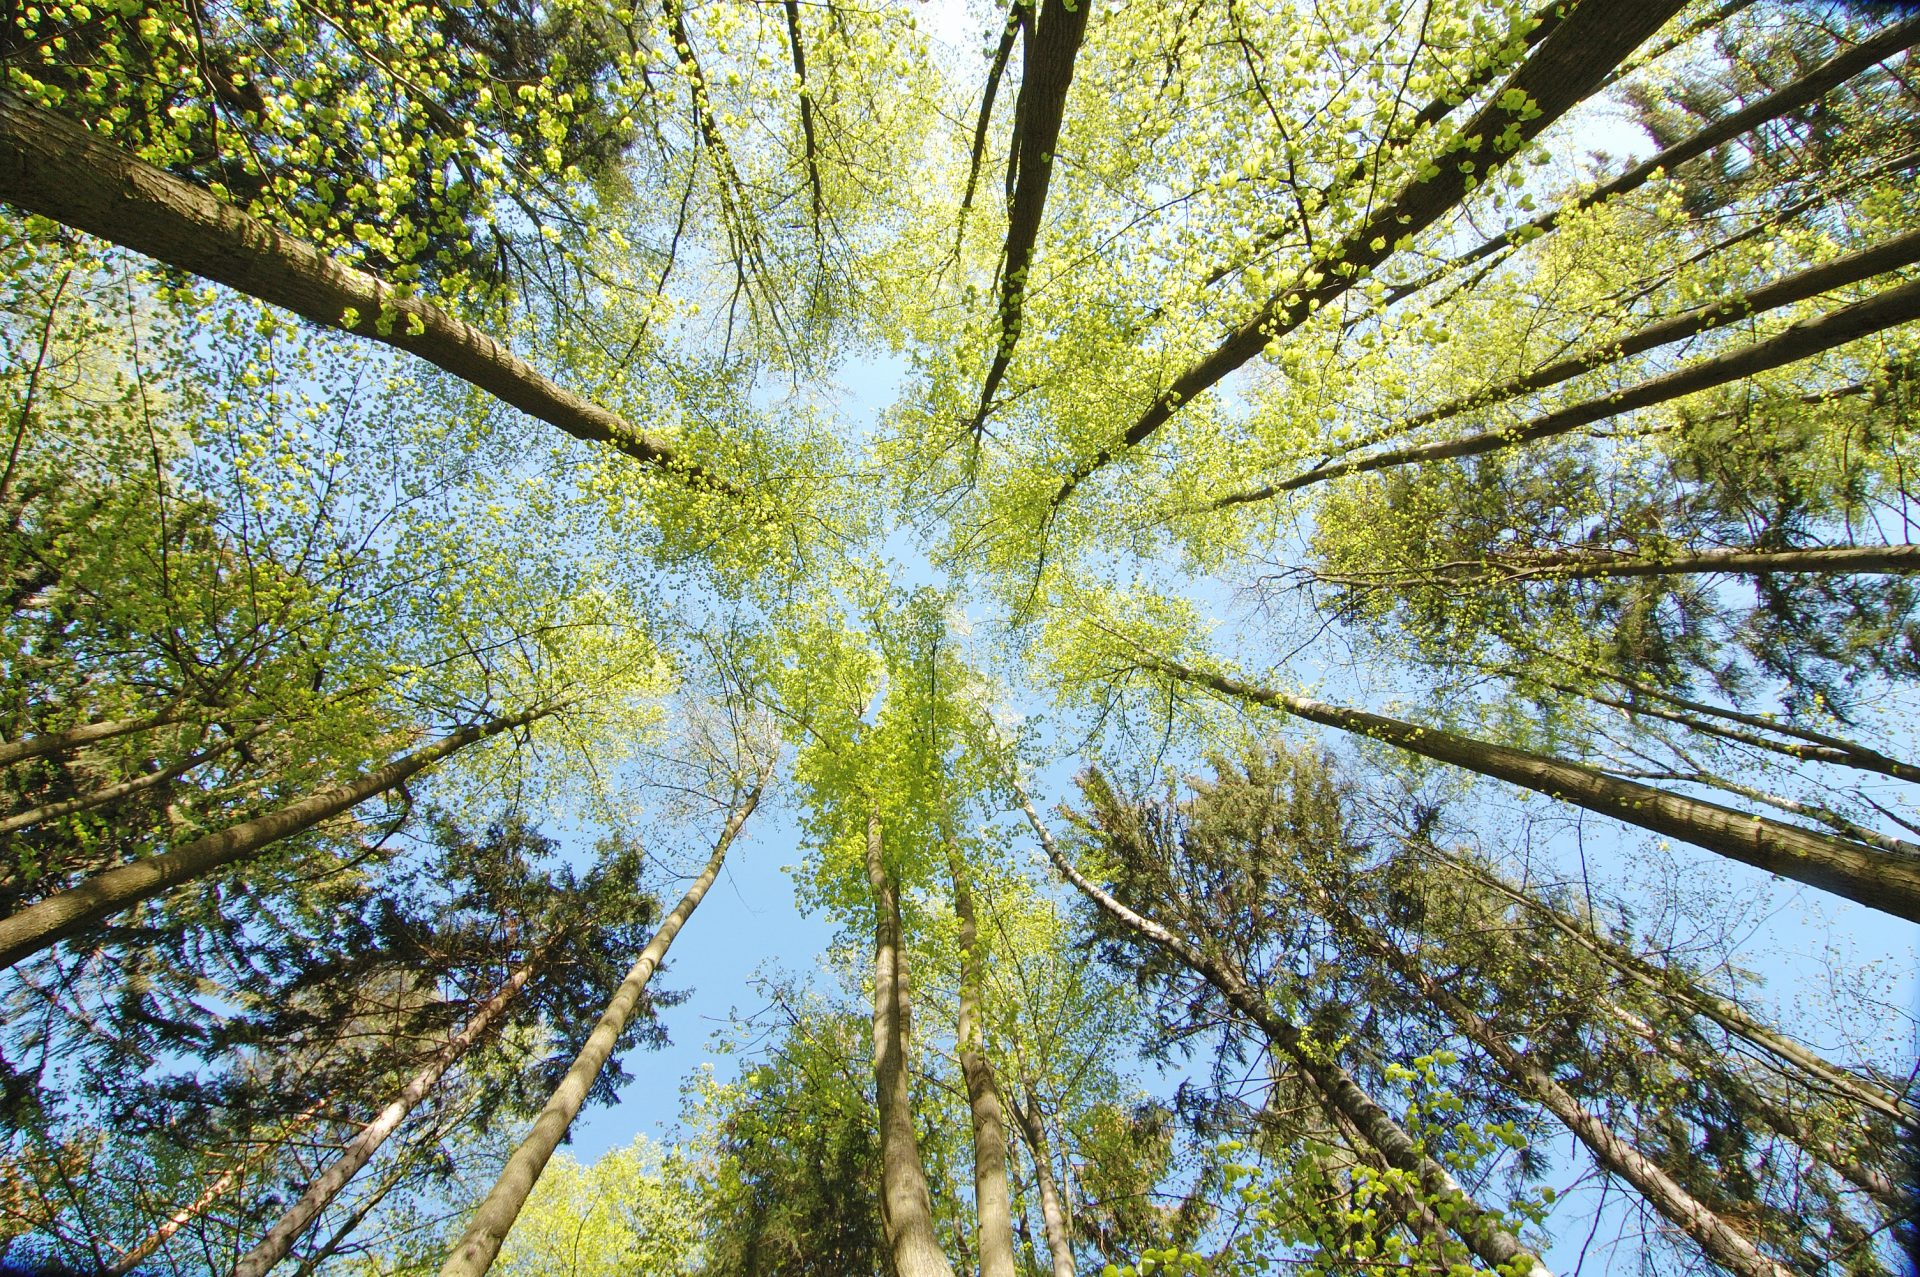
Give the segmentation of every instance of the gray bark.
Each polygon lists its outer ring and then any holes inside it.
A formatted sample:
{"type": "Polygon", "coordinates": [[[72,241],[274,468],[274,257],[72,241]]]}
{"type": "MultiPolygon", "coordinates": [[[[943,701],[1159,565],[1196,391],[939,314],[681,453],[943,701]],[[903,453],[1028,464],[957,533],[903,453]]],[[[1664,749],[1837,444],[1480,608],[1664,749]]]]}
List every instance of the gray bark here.
{"type": "Polygon", "coordinates": [[[953,1277],[953,1271],[937,1240],[930,1194],[914,1128],[906,1057],[910,1040],[910,1005],[902,938],[897,886],[884,861],[881,817],[877,805],[869,812],[866,848],[866,869],[874,903],[875,933],[872,1024],[877,1112],[882,1154],[882,1223],[898,1277],[953,1277]]]}
{"type": "Polygon", "coordinates": [[[958,852],[950,848],[949,859],[961,951],[961,974],[958,1003],[957,1050],[969,1101],[974,1145],[975,1191],[980,1277],[1016,1277],[1007,1159],[1008,1139],[1001,1097],[994,1071],[985,1050],[982,998],[985,965],[966,867],[958,852]]]}
{"type": "Polygon", "coordinates": [[[285,309],[328,328],[350,331],[416,355],[524,412],[583,440],[607,444],[638,460],[667,469],[700,486],[737,495],[737,490],[684,458],[666,441],[544,377],[497,340],[422,297],[406,295],[364,271],[337,262],[318,249],[218,200],[212,193],[136,159],[75,124],[0,90],[0,199],[285,309]],[[349,311],[357,313],[357,323],[344,322],[349,311]]]}

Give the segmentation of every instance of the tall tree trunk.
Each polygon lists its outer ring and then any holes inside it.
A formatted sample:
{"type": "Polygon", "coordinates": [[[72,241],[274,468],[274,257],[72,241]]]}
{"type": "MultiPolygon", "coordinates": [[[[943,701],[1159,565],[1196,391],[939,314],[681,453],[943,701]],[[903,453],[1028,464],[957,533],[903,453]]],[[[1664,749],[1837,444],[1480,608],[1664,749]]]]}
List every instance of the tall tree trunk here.
{"type": "Polygon", "coordinates": [[[1397,591],[1422,587],[1450,588],[1483,582],[1502,585],[1589,579],[1718,574],[1755,576],[1776,573],[1860,575],[1905,575],[1920,573],[1920,544],[1878,546],[1821,546],[1772,551],[1747,548],[1700,550],[1675,549],[1641,554],[1589,549],[1531,553],[1520,552],[1420,567],[1359,573],[1311,573],[1310,581],[1360,590],[1397,591]]]}
{"type": "Polygon", "coordinates": [[[492,1190],[476,1210],[466,1230],[441,1269],[441,1277],[480,1277],[489,1269],[538,1178],[570,1126],[628,1024],[645,989],[673,941],[717,877],[732,842],[758,804],[771,771],[771,762],[765,765],[750,790],[731,812],[706,866],[662,924],[625,977],[569,1069],[542,1110],[528,1135],[510,1156],[492,1190]]]}
{"type": "Polygon", "coordinates": [[[1470,1251],[1492,1267],[1529,1277],[1551,1277],[1550,1270],[1490,1213],[1476,1203],[1441,1164],[1425,1153],[1398,1122],[1339,1065],[1310,1048],[1301,1029],[1283,1017],[1234,970],[1208,956],[1160,924],[1132,910],[1080,873],[1057,847],[1016,779],[1014,783],[1023,809],[1049,859],[1062,875],[1104,912],[1137,935],[1159,947],[1202,977],[1266,1036],[1271,1044],[1290,1058],[1330,1110],[1351,1123],[1390,1165],[1413,1176],[1470,1251]]]}
{"type": "Polygon", "coordinates": [[[965,864],[957,850],[950,846],[948,854],[961,952],[957,1039],[958,1055],[969,1099],[974,1145],[975,1185],[980,1277],[1016,1277],[1007,1162],[1008,1138],[997,1079],[986,1053],[981,1008],[985,963],[979,940],[973,898],[965,864]]]}
{"type": "Polygon", "coordinates": [[[1480,431],[1430,443],[1409,445],[1322,465],[1260,488],[1216,499],[1214,509],[1255,502],[1341,477],[1416,464],[1476,456],[1570,433],[1576,429],[1814,357],[1865,336],[1920,318],[1920,280],[1896,285],[1812,319],[1792,325],[1776,335],[1620,389],[1560,408],[1521,426],[1480,431]]]}
{"type": "Polygon", "coordinates": [[[1403,749],[1565,801],[1624,822],[1680,839],[1784,877],[1802,882],[1911,921],[1920,921],[1920,862],[1860,844],[1614,777],[1588,766],[1354,708],[1333,705],[1198,670],[1152,653],[1141,653],[1142,666],[1244,702],[1268,706],[1310,721],[1381,740],[1403,749]]]}
{"type": "MultiPolygon", "coordinates": [[[[1920,260],[1920,231],[1911,231],[1758,286],[1743,295],[1712,302],[1648,324],[1593,351],[1557,361],[1499,385],[1410,416],[1373,438],[1385,439],[1446,418],[1561,383],[1580,374],[1733,322],[1846,287],[1920,260]]],[[[1920,22],[1907,24],[1920,33],[1920,22]]]]}
{"type": "Polygon", "coordinates": [[[1554,928],[1628,978],[1637,981],[1658,996],[1714,1022],[1724,1030],[1799,1069],[1814,1086],[1849,1099],[1895,1121],[1920,1127],[1920,1118],[1894,1095],[1829,1061],[1814,1050],[1782,1034],[1674,966],[1657,964],[1593,930],[1590,926],[1469,859],[1444,853],[1430,844],[1423,849],[1550,923],[1554,928]]]}
{"type": "Polygon", "coordinates": [[[1043,1112],[1033,1086],[1025,1086],[1024,1103],[1016,1098],[1012,1106],[1016,1121],[1035,1167],[1035,1177],[1045,1235],[1050,1257],[1052,1277],[1076,1277],[1069,1225],[1062,1196],[1054,1176],[1049,1145],[1045,1132],[1043,1112]]]}
{"type": "Polygon", "coordinates": [[[1371,930],[1325,887],[1315,882],[1311,888],[1323,917],[1351,944],[1370,953],[1408,981],[1469,1040],[1484,1050],[1520,1089],[1552,1113],[1589,1150],[1598,1165],[1632,1185],[1660,1215],[1696,1242],[1711,1261],[1742,1277],[1794,1277],[1792,1271],[1759,1251],[1751,1240],[1702,1203],[1649,1158],[1586,1109],[1546,1069],[1512,1046],[1508,1039],[1406,953],[1371,930]]]}
{"type": "Polygon", "coordinates": [[[336,1159],[308,1185],[304,1193],[233,1268],[233,1277],[262,1277],[285,1257],[306,1228],[331,1204],[447,1071],[477,1043],[523,989],[535,969],[531,961],[517,969],[383,1110],[364,1126],[336,1159]]]}
{"type": "Polygon", "coordinates": [[[930,1194],[917,1143],[909,1091],[907,1054],[910,1042],[910,999],[903,947],[897,886],[884,862],[881,815],[876,803],[868,813],[865,867],[873,899],[875,927],[872,1025],[877,1112],[882,1155],[882,1223],[898,1277],[953,1277],[953,1271],[937,1240],[930,1194]]]}
{"type": "Polygon", "coordinates": [[[145,718],[101,721],[0,743],[0,766],[9,766],[19,761],[72,750],[91,744],[179,722],[186,716],[185,708],[177,705],[145,718]]]}
{"type": "Polygon", "coordinates": [[[1815,1130],[1811,1121],[1793,1111],[1787,1098],[1768,1094],[1730,1068],[1730,1061],[1717,1059],[1681,1042],[1629,1010],[1616,1004],[1607,1006],[1608,1013],[1662,1055],[1730,1097],[1743,1113],[1752,1115],[1759,1124],[1789,1139],[1813,1159],[1874,1199],[1892,1218],[1911,1207],[1905,1195],[1889,1177],[1861,1163],[1856,1157],[1836,1147],[1830,1139],[1815,1130]]]}
{"type": "Polygon", "coordinates": [[[737,495],[737,490],[678,455],[669,442],[547,379],[498,341],[420,296],[405,296],[370,274],[335,261],[319,249],[222,202],[211,193],[122,152],[98,136],[9,92],[0,92],[0,199],[277,306],[331,329],[349,331],[409,352],[503,401],[582,440],[607,444],[632,457],[679,474],[700,486],[737,495]]]}
{"type": "Polygon", "coordinates": [[[1201,359],[1186,368],[1150,404],[1120,438],[1073,467],[1049,501],[1057,509],[1081,483],[1125,450],[1143,444],[1185,404],[1205,393],[1342,295],[1399,249],[1400,244],[1438,222],[1504,162],[1566,112],[1598,90],[1606,76],[1683,7],[1679,0],[1580,0],[1457,134],[1455,154],[1474,153],[1477,161],[1466,165],[1440,156],[1430,177],[1410,179],[1391,200],[1384,202],[1339,244],[1324,250],[1319,262],[1340,264],[1341,270],[1316,270],[1319,282],[1286,287],[1201,359]],[[1524,112],[1510,105],[1517,100],[1529,104],[1524,112]]]}
{"type": "Polygon", "coordinates": [[[161,893],[247,859],[274,844],[398,786],[422,770],[472,744],[551,715],[558,707],[550,706],[463,728],[414,753],[367,773],[351,783],[315,794],[268,814],[191,841],[171,851],[110,869],[0,920],[0,969],[12,966],[56,942],[161,893]]]}
{"type": "Polygon", "coordinates": [[[195,1201],[179,1209],[142,1241],[121,1255],[104,1269],[108,1277],[119,1277],[130,1272],[161,1249],[179,1230],[203,1214],[231,1189],[242,1174],[314,1120],[329,1101],[322,1099],[298,1115],[278,1139],[236,1162],[218,1176],[195,1201]]]}

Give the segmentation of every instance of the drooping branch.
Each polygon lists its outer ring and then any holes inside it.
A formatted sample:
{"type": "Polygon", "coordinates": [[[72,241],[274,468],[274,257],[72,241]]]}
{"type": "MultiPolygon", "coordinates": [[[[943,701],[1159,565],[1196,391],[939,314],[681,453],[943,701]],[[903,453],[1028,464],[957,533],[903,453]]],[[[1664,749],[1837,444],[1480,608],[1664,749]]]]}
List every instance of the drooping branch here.
{"type": "Polygon", "coordinates": [[[1817,1052],[1764,1023],[1727,998],[1705,987],[1691,974],[1671,964],[1656,964],[1619,942],[1600,934],[1590,923],[1569,914],[1469,858],[1446,853],[1429,843],[1424,850],[1546,921],[1559,932],[1629,978],[1707,1018],[1732,1035],[1755,1046],[1799,1070],[1818,1087],[1846,1097],[1898,1122],[1915,1125],[1917,1115],[1885,1090],[1832,1063],[1817,1052]]]}
{"type": "Polygon", "coordinates": [[[696,487],[738,496],[736,487],[680,455],[673,444],[551,381],[493,337],[422,297],[406,295],[370,274],[335,261],[317,248],[223,203],[209,192],[123,153],[97,136],[8,92],[0,91],[0,199],[297,314],[325,327],[348,332],[406,351],[576,438],[611,446],[631,457],[681,476],[696,487]]]}
{"type": "Polygon", "coordinates": [[[1752,1241],[1690,1193],[1649,1158],[1583,1106],[1546,1068],[1520,1049],[1438,979],[1396,945],[1378,936],[1328,891],[1315,882],[1313,889],[1321,915],[1348,941],[1379,959],[1414,987],[1425,1000],[1441,1012],[1465,1038],[1481,1048],[1522,1092],[1553,1114],[1586,1147],[1599,1165],[1632,1185],[1659,1214],[1694,1241],[1711,1260],[1741,1277],[1791,1277],[1791,1270],[1759,1251],[1752,1241]]]}
{"type": "Polygon", "coordinates": [[[1183,405],[1209,390],[1326,305],[1333,303],[1409,239],[1436,223],[1513,154],[1598,88],[1604,77],[1683,7],[1674,0],[1584,0],[1556,27],[1461,132],[1450,149],[1330,250],[1291,286],[1282,290],[1208,354],[1175,377],[1118,440],[1073,467],[1050,500],[1055,508],[1065,503],[1077,486],[1125,450],[1143,444],[1183,405]]]}

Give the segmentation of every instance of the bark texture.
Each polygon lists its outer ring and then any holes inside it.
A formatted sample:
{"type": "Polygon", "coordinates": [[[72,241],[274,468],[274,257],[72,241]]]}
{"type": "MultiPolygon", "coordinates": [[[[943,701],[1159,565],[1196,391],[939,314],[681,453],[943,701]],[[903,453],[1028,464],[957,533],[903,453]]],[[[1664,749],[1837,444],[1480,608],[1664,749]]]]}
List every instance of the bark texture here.
{"type": "Polygon", "coordinates": [[[0,969],[11,966],[66,937],[167,890],[245,860],[274,844],[396,787],[420,771],[478,741],[555,713],[552,706],[463,728],[418,751],[368,773],[353,782],[315,794],[273,812],[189,842],[169,852],[106,870],[71,888],[34,903],[0,921],[0,969]]]}
{"type": "Polygon", "coordinates": [[[323,326],[355,333],[413,354],[521,410],[580,439],[609,445],[638,460],[670,470],[701,487],[737,494],[737,490],[679,455],[670,443],[543,376],[497,340],[422,297],[405,295],[372,275],[336,261],[317,248],[224,203],[207,191],[128,155],[73,123],[0,90],[0,199],[298,314],[323,326]]]}
{"type": "Polygon", "coordinates": [[[395,1099],[361,1129],[352,1140],[233,1269],[233,1277],[263,1277],[282,1260],[309,1225],[339,1195],[446,1072],[477,1043],[523,989],[534,969],[531,964],[520,967],[409,1082],[395,1099]]]}
{"type": "Polygon", "coordinates": [[[875,926],[872,1027],[877,1111],[882,1157],[882,1223],[898,1277],[953,1277],[953,1270],[938,1243],[930,1195],[914,1129],[906,1059],[910,1038],[910,997],[902,944],[898,889],[885,863],[881,817],[876,806],[869,811],[866,848],[866,870],[873,899],[875,926]]]}
{"type": "Polygon", "coordinates": [[[957,1041],[958,1055],[969,1101],[974,1147],[975,1189],[980,1277],[1015,1277],[1016,1271],[1007,1159],[1008,1139],[1001,1096],[994,1071],[986,1053],[982,1001],[985,962],[981,951],[973,898],[966,867],[957,851],[948,851],[961,949],[961,975],[958,1003],[957,1041]]]}
{"type": "Polygon", "coordinates": [[[718,875],[730,845],[757,806],[770,772],[770,764],[729,816],[707,864],[665,920],[626,975],[574,1061],[537,1118],[530,1132],[509,1158],[495,1185],[474,1213],[468,1227],[441,1268],[441,1277],[480,1277],[487,1272],[537,1180],[574,1119],[638,1006],[639,1000],[675,938],[718,875]]]}
{"type": "Polygon", "coordinates": [[[1557,24],[1461,132],[1453,152],[1434,159],[1435,171],[1425,180],[1413,180],[1320,260],[1320,280],[1284,290],[1207,355],[1179,375],[1127,430],[1120,441],[1075,467],[1051,499],[1054,506],[1064,503],[1079,484],[1126,448],[1137,447],[1164,425],[1182,405],[1210,389],[1323,307],[1332,303],[1394,252],[1403,239],[1419,234],[1459,204],[1469,191],[1527,142],[1600,87],[1607,74],[1684,7],[1680,0],[1582,0],[1557,24]],[[1500,103],[1522,98],[1538,109],[1530,119],[1500,103]]]}
{"type": "Polygon", "coordinates": [[[1350,707],[1337,706],[1201,671],[1151,654],[1141,661],[1148,668],[1244,702],[1265,705],[1313,722],[1378,739],[1408,751],[1528,789],[1667,836],[1678,838],[1772,873],[1811,885],[1910,921],[1920,921],[1920,862],[1875,848],[1611,776],[1592,767],[1350,707]]]}

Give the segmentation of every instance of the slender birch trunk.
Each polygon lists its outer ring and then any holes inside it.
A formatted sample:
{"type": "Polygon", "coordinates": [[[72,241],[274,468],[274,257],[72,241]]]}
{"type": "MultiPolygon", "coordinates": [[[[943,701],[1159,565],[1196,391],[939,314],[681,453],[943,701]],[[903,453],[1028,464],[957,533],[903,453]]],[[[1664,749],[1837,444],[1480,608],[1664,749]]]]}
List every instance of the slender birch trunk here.
{"type": "Polygon", "coordinates": [[[902,938],[897,886],[884,862],[881,815],[876,804],[868,811],[866,869],[874,904],[875,928],[872,1025],[877,1112],[882,1153],[882,1223],[898,1277],[953,1277],[953,1270],[938,1243],[929,1191],[913,1125],[907,1058],[910,1041],[910,1001],[902,938]]]}
{"type": "Polygon", "coordinates": [[[1042,1110],[1033,1087],[1029,1084],[1025,1087],[1024,1102],[1016,1098],[1012,1105],[1014,1116],[1035,1167],[1035,1177],[1045,1235],[1050,1257],[1052,1277],[1075,1277],[1075,1263],[1072,1250],[1069,1224],[1061,1194],[1053,1174],[1049,1144],[1045,1131],[1042,1110]]]}
{"type": "Polygon", "coordinates": [[[535,970],[533,962],[519,967],[383,1110],[367,1123],[331,1164],[311,1182],[301,1196],[233,1268],[233,1277],[262,1277],[287,1255],[301,1235],[347,1186],[418,1104],[427,1096],[447,1071],[474,1046],[521,992],[535,970]]]}
{"type": "Polygon", "coordinates": [[[496,1184],[476,1210],[469,1225],[441,1268],[441,1277],[481,1277],[489,1269],[538,1178],[573,1121],[631,1019],[643,993],[673,941],[717,877],[732,842],[758,804],[771,771],[770,761],[761,771],[752,788],[731,812],[706,866],[662,924],[625,977],[566,1074],[535,1121],[532,1129],[507,1161],[496,1184]]]}
{"type": "Polygon", "coordinates": [[[1114,920],[1166,951],[1203,978],[1290,1058],[1329,1109],[1351,1122],[1392,1167],[1410,1173],[1450,1219],[1450,1226],[1471,1252],[1494,1268],[1535,1277],[1552,1277],[1549,1269],[1490,1213],[1473,1200],[1446,1168],[1423,1151],[1400,1124],[1340,1066],[1309,1049],[1301,1029],[1280,1015],[1232,969],[1214,960],[1160,924],[1132,910],[1080,873],[1058,848],[1016,779],[1014,783],[1021,805],[1048,858],[1064,877],[1114,920]]]}
{"type": "Polygon", "coordinates": [[[1141,657],[1142,666],[1243,702],[1268,706],[1306,720],[1379,739],[1403,749],[1565,801],[1630,824],[1675,837],[1783,877],[1793,879],[1911,921],[1920,921],[1920,861],[1759,816],[1620,779],[1588,766],[1362,710],[1330,704],[1212,674],[1148,653],[1141,657]]]}
{"type": "Polygon", "coordinates": [[[957,851],[948,848],[961,955],[957,1040],[958,1053],[969,1101],[973,1132],[980,1277],[1016,1277],[1007,1161],[1008,1139],[1001,1097],[994,1072],[986,1054],[981,1006],[985,959],[980,949],[974,903],[965,865],[957,851]]]}
{"type": "Polygon", "coordinates": [[[0,919],[0,969],[10,967],[53,944],[163,892],[253,857],[273,844],[395,788],[427,767],[477,742],[548,716],[558,708],[550,706],[462,728],[422,749],[368,773],[350,783],[317,793],[273,812],[193,840],[173,850],[110,869],[0,919]]]}

